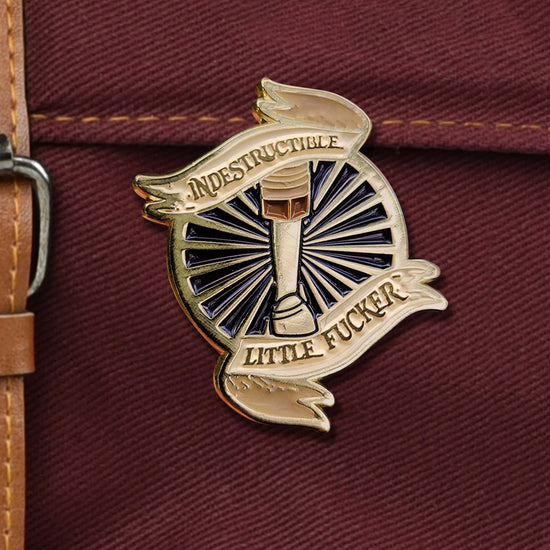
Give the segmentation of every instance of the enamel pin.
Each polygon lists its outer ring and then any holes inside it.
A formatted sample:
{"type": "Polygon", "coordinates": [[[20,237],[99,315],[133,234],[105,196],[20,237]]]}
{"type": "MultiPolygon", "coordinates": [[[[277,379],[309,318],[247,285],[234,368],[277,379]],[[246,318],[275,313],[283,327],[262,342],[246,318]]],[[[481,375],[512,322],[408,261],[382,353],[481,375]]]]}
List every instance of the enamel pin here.
{"type": "Polygon", "coordinates": [[[405,220],[394,192],[382,174],[359,150],[371,131],[371,120],[356,105],[333,93],[284,85],[263,79],[252,111],[260,124],[238,134],[178,172],[162,176],[136,176],[134,190],[145,199],[144,217],[169,226],[168,266],[171,283],[182,308],[205,337],[220,353],[214,375],[217,393],[239,413],[258,421],[309,426],[328,432],[330,424],[323,408],[334,404],[334,397],[319,381],[351,364],[400,321],[418,310],[447,308],[446,299],[427,284],[439,275],[438,267],[424,260],[409,259],[405,220]]]}

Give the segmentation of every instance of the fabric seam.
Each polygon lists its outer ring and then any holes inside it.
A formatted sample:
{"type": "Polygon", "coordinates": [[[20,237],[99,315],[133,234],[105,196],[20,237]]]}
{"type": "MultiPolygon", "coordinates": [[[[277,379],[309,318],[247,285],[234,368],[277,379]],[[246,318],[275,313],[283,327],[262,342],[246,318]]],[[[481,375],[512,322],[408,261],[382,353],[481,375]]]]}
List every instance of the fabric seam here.
{"type": "MultiPolygon", "coordinates": [[[[174,122],[197,121],[203,123],[228,123],[237,124],[247,122],[244,117],[224,117],[207,115],[199,116],[176,115],[170,116],[145,115],[141,116],[120,115],[106,116],[91,116],[52,115],[44,113],[34,113],[29,116],[33,121],[45,121],[91,123],[106,122],[112,123],[133,122],[174,122]]],[[[550,126],[532,123],[486,122],[478,121],[434,120],[426,119],[387,119],[378,121],[372,121],[383,126],[398,126],[402,125],[419,126],[436,126],[444,128],[453,127],[503,129],[515,129],[537,131],[550,131],[550,126]]]]}

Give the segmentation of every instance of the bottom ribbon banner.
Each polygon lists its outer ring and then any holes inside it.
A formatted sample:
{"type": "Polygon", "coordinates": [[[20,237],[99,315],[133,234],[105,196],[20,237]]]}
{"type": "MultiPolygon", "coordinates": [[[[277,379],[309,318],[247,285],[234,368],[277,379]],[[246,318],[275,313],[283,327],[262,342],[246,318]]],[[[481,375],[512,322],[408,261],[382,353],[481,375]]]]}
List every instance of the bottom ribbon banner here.
{"type": "Polygon", "coordinates": [[[407,260],[403,265],[386,270],[349,295],[318,320],[318,329],[313,335],[292,339],[265,335],[259,336],[251,335],[243,337],[234,353],[225,353],[220,356],[215,374],[216,387],[221,396],[233,407],[243,414],[259,421],[309,426],[324,431],[329,431],[330,423],[322,407],[334,405],[334,396],[317,380],[347,367],[403,319],[415,312],[427,309],[445,310],[447,303],[446,298],[426,284],[439,275],[439,268],[426,260],[407,260]]]}

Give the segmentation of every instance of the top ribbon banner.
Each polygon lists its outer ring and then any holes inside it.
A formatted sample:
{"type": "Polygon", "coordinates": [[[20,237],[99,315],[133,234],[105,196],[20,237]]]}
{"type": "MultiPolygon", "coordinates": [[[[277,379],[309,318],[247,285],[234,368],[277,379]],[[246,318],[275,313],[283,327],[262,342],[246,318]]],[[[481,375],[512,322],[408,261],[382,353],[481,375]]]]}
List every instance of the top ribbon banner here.
{"type": "Polygon", "coordinates": [[[353,103],[333,93],[290,86],[276,83],[268,79],[263,79],[257,90],[259,97],[253,107],[253,113],[260,125],[238,134],[183,169],[168,175],[158,176],[136,176],[134,183],[136,192],[148,200],[143,209],[147,218],[163,222],[175,215],[200,212],[226,201],[276,170],[304,160],[320,159],[327,160],[343,160],[354,154],[366,140],[373,126],[367,115],[353,103]]]}

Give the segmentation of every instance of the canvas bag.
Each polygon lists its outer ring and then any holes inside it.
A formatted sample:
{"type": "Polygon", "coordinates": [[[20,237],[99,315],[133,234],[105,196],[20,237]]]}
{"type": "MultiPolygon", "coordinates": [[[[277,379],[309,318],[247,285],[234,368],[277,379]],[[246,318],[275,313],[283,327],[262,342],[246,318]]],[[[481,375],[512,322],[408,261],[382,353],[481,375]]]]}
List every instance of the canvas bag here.
{"type": "Polygon", "coordinates": [[[547,6],[541,1],[512,6],[503,2],[300,3],[292,6],[254,2],[180,3],[73,2],[61,6],[30,0],[25,1],[26,77],[32,156],[48,168],[53,184],[51,255],[46,282],[27,307],[36,314],[36,373],[26,379],[27,453],[27,549],[234,548],[541,548],[549,544],[548,391],[547,289],[544,275],[549,266],[547,216],[550,138],[547,6]],[[436,286],[450,302],[448,312],[422,312],[402,323],[350,368],[325,381],[337,398],[330,433],[251,423],[222,404],[211,386],[216,353],[184,316],[170,288],[165,267],[166,229],[144,222],[130,181],[138,173],[165,173],[182,167],[230,136],[254,124],[249,112],[255,85],[264,76],[286,83],[336,92],[356,103],[373,119],[374,132],[363,150],[389,179],[405,212],[411,256],[429,259],[443,270],[436,286]]]}

